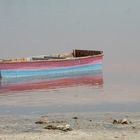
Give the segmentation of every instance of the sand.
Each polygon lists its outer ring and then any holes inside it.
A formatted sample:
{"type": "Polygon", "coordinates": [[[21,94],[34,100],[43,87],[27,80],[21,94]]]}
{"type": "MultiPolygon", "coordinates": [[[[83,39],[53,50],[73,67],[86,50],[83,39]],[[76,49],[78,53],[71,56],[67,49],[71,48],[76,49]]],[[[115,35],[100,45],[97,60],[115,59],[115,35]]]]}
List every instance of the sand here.
{"type": "Polygon", "coordinates": [[[65,140],[117,140],[115,139],[122,140],[139,140],[140,138],[140,113],[120,113],[116,112],[118,113],[58,113],[46,114],[42,116],[21,116],[17,115],[13,116],[5,115],[0,115],[0,140],[65,140]],[[72,130],[66,132],[61,130],[45,129],[43,128],[50,124],[53,125],[64,125],[66,124],[70,126],[72,130]],[[125,118],[128,122],[128,124],[113,124],[114,119],[115,120],[123,119],[125,118]],[[37,124],[35,123],[39,121],[40,121],[44,122],[41,124],[37,124]]]}

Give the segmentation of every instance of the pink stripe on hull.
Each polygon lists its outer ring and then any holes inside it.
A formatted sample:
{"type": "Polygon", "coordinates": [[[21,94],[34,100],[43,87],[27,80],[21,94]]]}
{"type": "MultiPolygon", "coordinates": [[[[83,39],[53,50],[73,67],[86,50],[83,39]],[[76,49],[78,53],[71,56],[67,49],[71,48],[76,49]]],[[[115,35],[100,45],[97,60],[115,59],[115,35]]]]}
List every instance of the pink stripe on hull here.
{"type": "Polygon", "coordinates": [[[92,57],[88,57],[76,59],[72,59],[58,60],[42,61],[26,62],[20,62],[4,63],[0,63],[0,70],[16,69],[38,69],[47,68],[45,69],[50,68],[56,68],[63,67],[74,66],[78,66],[88,64],[94,64],[101,63],[102,61],[102,57],[104,56],[95,56],[97,57],[90,56],[92,57]]]}

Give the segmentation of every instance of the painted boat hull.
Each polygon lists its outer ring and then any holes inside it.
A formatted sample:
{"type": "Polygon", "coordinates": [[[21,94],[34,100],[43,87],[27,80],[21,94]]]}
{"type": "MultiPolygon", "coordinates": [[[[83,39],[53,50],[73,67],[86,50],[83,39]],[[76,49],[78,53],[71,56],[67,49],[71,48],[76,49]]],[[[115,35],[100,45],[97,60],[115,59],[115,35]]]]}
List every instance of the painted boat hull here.
{"type": "Polygon", "coordinates": [[[63,74],[79,72],[86,71],[97,70],[101,70],[102,68],[102,62],[103,56],[101,55],[97,56],[91,56],[80,58],[73,59],[57,60],[42,61],[28,62],[22,62],[4,63],[0,63],[0,77],[3,78],[8,78],[21,77],[40,76],[55,75],[55,76],[63,74]]]}

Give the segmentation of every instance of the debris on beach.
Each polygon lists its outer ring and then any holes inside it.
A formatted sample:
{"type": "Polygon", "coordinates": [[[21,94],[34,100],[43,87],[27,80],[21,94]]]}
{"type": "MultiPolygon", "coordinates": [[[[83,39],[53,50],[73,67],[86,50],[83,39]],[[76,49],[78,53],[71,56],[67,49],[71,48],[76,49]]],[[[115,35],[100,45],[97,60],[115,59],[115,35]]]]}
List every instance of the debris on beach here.
{"type": "Polygon", "coordinates": [[[74,117],[71,119],[73,119],[77,120],[78,118],[79,117],[74,117]]]}
{"type": "Polygon", "coordinates": [[[70,131],[72,131],[72,127],[71,129],[70,124],[67,124],[67,122],[63,120],[57,120],[47,119],[49,118],[45,116],[45,118],[43,115],[43,118],[42,116],[40,120],[35,122],[35,124],[39,124],[42,125],[42,128],[50,130],[60,130],[65,132],[70,131]]]}
{"type": "Polygon", "coordinates": [[[42,117],[40,120],[35,122],[35,124],[48,124],[49,122],[48,118],[46,117],[42,117]]]}
{"type": "Polygon", "coordinates": [[[132,123],[133,122],[126,120],[128,119],[123,118],[125,119],[120,119],[118,120],[114,119],[113,122],[113,124],[120,124],[127,125],[132,123]]]}
{"type": "Polygon", "coordinates": [[[53,124],[49,125],[45,127],[44,128],[44,129],[55,130],[60,130],[65,132],[70,131],[72,131],[72,129],[69,124],[63,125],[51,125],[53,124]]]}

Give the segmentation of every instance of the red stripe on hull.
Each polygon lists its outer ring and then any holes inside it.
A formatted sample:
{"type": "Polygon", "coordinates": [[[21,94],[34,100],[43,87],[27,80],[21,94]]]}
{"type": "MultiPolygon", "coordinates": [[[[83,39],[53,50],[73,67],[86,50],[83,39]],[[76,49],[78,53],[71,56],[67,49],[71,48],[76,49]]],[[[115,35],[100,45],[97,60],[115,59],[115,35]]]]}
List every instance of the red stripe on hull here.
{"type": "Polygon", "coordinates": [[[11,69],[9,70],[16,69],[33,69],[48,68],[58,68],[60,67],[75,66],[89,64],[101,62],[103,57],[104,56],[101,55],[97,56],[92,56],[81,58],[72,59],[58,60],[41,61],[37,61],[25,62],[13,62],[5,63],[7,62],[2,63],[1,61],[0,65],[0,70],[6,70],[11,69]]]}

